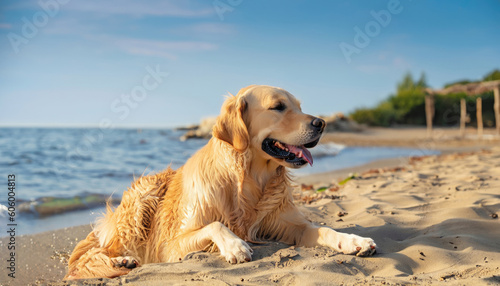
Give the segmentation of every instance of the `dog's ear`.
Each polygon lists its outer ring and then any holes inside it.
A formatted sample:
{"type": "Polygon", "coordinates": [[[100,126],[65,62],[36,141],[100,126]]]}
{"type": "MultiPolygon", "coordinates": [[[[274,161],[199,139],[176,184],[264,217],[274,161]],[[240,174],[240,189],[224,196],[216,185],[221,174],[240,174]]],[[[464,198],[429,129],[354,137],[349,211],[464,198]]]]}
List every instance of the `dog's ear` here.
{"type": "Polygon", "coordinates": [[[244,114],[247,110],[247,103],[244,97],[240,96],[230,96],[224,103],[221,109],[221,112],[213,129],[213,136],[230,144],[240,153],[245,151],[249,145],[249,136],[247,128],[243,118],[244,114]]]}

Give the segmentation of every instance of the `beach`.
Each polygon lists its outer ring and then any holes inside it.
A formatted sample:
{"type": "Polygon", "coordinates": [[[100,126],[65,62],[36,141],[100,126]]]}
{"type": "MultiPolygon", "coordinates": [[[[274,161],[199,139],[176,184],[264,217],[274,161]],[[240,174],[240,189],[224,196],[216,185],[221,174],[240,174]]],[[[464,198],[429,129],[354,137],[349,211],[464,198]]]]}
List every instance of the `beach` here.
{"type": "MultiPolygon", "coordinates": [[[[16,278],[7,277],[9,270],[2,265],[0,272],[0,285],[50,284],[57,285],[160,285],[172,284],[183,285],[362,285],[497,285],[500,281],[500,173],[500,150],[497,139],[477,140],[473,138],[459,139],[444,133],[434,140],[425,139],[425,129],[419,129],[418,137],[407,137],[404,130],[376,129],[362,134],[337,134],[335,142],[352,145],[405,146],[441,150],[444,154],[412,158],[387,159],[351,168],[296,178],[297,186],[294,191],[295,202],[311,221],[318,225],[328,225],[339,231],[373,238],[377,244],[377,253],[372,257],[359,257],[341,254],[323,247],[309,248],[290,246],[275,242],[267,242],[261,245],[251,245],[254,251],[253,262],[234,265],[227,264],[217,253],[190,253],[182,262],[174,263],[148,264],[133,270],[130,274],[114,279],[94,279],[66,282],[61,281],[66,271],[67,259],[75,245],[90,232],[91,227],[87,225],[16,237],[16,278]]],[[[0,242],[3,264],[6,260],[7,237],[1,237],[0,242]]],[[[333,140],[328,133],[323,140],[333,140]]]]}

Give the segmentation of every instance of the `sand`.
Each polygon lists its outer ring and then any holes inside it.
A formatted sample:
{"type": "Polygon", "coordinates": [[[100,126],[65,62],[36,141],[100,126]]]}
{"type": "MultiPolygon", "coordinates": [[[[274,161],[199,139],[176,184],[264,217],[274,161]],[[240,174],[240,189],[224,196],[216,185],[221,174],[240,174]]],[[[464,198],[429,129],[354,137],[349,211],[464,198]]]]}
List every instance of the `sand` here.
{"type": "MultiPolygon", "coordinates": [[[[199,252],[188,255],[183,262],[145,265],[120,278],[110,279],[92,279],[68,283],[59,281],[65,274],[66,260],[76,243],[85,237],[90,230],[90,226],[73,227],[44,233],[17,237],[17,266],[15,279],[9,278],[4,264],[0,269],[0,285],[50,284],[55,285],[170,285],[340,285],[500,285],[500,158],[500,147],[491,147],[486,150],[462,154],[456,153],[405,160],[386,160],[350,169],[298,178],[294,197],[309,219],[319,225],[329,225],[342,232],[352,233],[373,238],[378,246],[378,252],[374,257],[363,258],[341,254],[323,247],[312,248],[296,247],[274,242],[254,246],[253,262],[235,265],[228,264],[216,253],[199,252]],[[349,172],[357,172],[353,178],[341,186],[337,183],[347,177],[349,172]]],[[[6,264],[6,237],[0,239],[1,261],[6,264]]]]}
{"type": "Polygon", "coordinates": [[[448,152],[461,151],[466,149],[475,150],[486,147],[495,146],[500,146],[500,136],[496,135],[496,130],[491,128],[485,128],[482,136],[478,137],[476,128],[466,127],[465,137],[461,137],[459,128],[434,128],[430,137],[427,133],[426,128],[418,127],[410,127],[388,128],[377,127],[368,129],[363,132],[337,132],[325,134],[322,139],[324,141],[332,141],[341,144],[352,146],[389,146],[410,147],[414,148],[440,150],[444,152],[448,152]]]}

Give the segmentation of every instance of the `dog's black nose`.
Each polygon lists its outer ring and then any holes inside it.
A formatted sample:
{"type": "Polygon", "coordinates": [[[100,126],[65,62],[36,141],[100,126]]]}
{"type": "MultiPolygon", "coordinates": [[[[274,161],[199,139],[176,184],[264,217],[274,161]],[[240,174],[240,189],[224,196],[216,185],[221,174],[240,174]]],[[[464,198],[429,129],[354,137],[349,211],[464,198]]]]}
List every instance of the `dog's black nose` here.
{"type": "Polygon", "coordinates": [[[319,118],[314,118],[311,123],[311,125],[318,129],[320,129],[322,131],[326,125],[326,122],[323,120],[319,118]]]}

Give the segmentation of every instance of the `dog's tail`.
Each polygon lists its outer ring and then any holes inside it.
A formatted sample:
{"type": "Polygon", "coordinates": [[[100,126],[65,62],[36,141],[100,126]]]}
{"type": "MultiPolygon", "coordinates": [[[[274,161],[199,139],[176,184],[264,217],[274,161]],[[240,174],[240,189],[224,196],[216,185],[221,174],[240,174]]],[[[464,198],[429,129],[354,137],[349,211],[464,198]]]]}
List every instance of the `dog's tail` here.
{"type": "Polygon", "coordinates": [[[64,279],[65,280],[69,280],[99,277],[107,277],[111,278],[126,274],[130,271],[130,269],[120,268],[116,267],[114,262],[111,260],[108,249],[100,247],[98,239],[92,231],[86,238],[77,244],[68,262],[68,272],[64,279]]]}
{"type": "Polygon", "coordinates": [[[99,277],[106,277],[111,278],[126,274],[131,270],[123,267],[122,263],[117,263],[117,259],[121,259],[125,256],[133,258],[137,263],[141,262],[148,263],[148,254],[143,251],[149,238],[154,220],[161,202],[176,171],[168,168],[164,172],[154,175],[144,176],[135,181],[129,189],[123,195],[121,204],[114,210],[108,202],[106,212],[102,218],[98,220],[94,230],[88,235],[86,239],[77,244],[68,262],[68,273],[65,277],[66,280],[99,277]]]}

